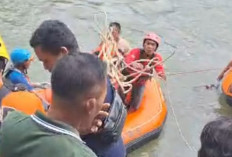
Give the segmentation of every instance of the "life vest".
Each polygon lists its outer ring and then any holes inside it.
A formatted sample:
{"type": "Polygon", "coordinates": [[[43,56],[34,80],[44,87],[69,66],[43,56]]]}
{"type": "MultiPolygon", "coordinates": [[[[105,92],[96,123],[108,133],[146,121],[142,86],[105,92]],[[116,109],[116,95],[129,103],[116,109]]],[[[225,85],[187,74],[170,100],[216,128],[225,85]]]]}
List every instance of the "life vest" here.
{"type": "MultiPolygon", "coordinates": [[[[151,57],[147,58],[149,57],[143,57],[145,56],[144,52],[145,53],[143,49],[135,48],[137,49],[134,49],[126,56],[125,61],[127,64],[133,63],[131,62],[142,59],[151,59],[155,58],[155,61],[160,62],[160,64],[155,65],[155,68],[154,66],[156,72],[159,73],[164,73],[164,68],[162,64],[162,56],[158,53],[157,52],[153,53],[151,57]]],[[[150,62],[148,61],[142,61],[144,62],[140,62],[144,67],[150,62]]],[[[133,69],[129,68],[127,68],[127,72],[132,73],[136,72],[133,69]]],[[[157,64],[155,63],[157,62],[152,62],[154,63],[151,63],[151,65],[157,64]]]]}
{"type": "MultiPolygon", "coordinates": [[[[140,58],[143,59],[147,59],[149,58],[144,58],[144,53],[146,52],[142,49],[140,49],[140,58]]],[[[156,57],[157,55],[157,53],[153,53],[149,59],[152,59],[156,57]]],[[[149,62],[147,60],[146,62],[142,62],[142,63],[145,67],[149,62]]],[[[150,64],[153,65],[154,65],[154,61],[153,63],[150,64]]]]}
{"type": "MultiPolygon", "coordinates": [[[[129,59],[125,61],[129,64],[131,62],[141,59],[152,59],[156,57],[157,57],[157,53],[153,53],[151,57],[149,58],[144,58],[144,53],[145,53],[143,49],[141,49],[137,48],[139,49],[134,49],[130,52],[132,52],[132,54],[128,54],[128,56],[133,56],[130,58],[133,58],[133,60],[129,59]]],[[[142,61],[144,62],[139,62],[144,66],[145,66],[150,62],[148,61],[142,61]]],[[[152,64],[154,64],[153,62],[152,64]]]]}
{"type": "MultiPolygon", "coordinates": [[[[164,68],[162,64],[162,57],[159,53],[155,52],[150,57],[146,57],[145,53],[143,49],[136,48],[136,49],[131,50],[131,52],[125,57],[125,61],[128,65],[129,64],[137,60],[144,59],[154,59],[156,60],[149,65],[155,65],[154,69],[150,69],[151,70],[145,71],[149,73],[150,73],[154,70],[155,70],[158,75],[160,74],[164,74],[164,68]],[[161,64],[156,64],[156,63],[160,63],[161,64]]],[[[132,84],[135,85],[144,85],[147,79],[152,78],[147,75],[148,74],[143,74],[132,84]]],[[[132,74],[130,73],[135,73],[135,70],[131,69],[133,68],[128,67],[128,68],[124,70],[125,75],[132,74]]],[[[143,61],[141,62],[140,62],[144,67],[148,65],[149,61],[143,61]]],[[[127,79],[130,80],[134,78],[135,76],[131,77],[127,79]]]]}
{"type": "MultiPolygon", "coordinates": [[[[25,94],[26,96],[31,95],[31,97],[36,97],[40,99],[40,102],[43,104],[40,106],[43,106],[43,110],[48,110],[49,106],[51,103],[51,90],[50,88],[37,90],[33,91],[28,91],[25,85],[21,83],[17,84],[13,84],[8,78],[7,80],[7,75],[8,75],[14,70],[21,72],[19,70],[13,67],[10,68],[8,68],[8,69],[5,73],[3,78],[4,86],[9,89],[8,90],[13,92],[14,94],[12,95],[17,95],[18,92],[25,92],[25,94]]],[[[28,79],[30,82],[29,78],[28,79]]]]}
{"type": "Polygon", "coordinates": [[[4,78],[9,80],[10,81],[7,77],[11,74],[10,73],[14,72],[15,71],[24,75],[29,83],[31,83],[30,79],[27,74],[22,72],[16,68],[12,66],[10,67],[4,72],[4,77],[3,75],[4,78]]]}
{"type": "MultiPolygon", "coordinates": [[[[98,55],[98,56],[102,61],[103,59],[103,55],[102,53],[99,57],[100,52],[102,51],[103,43],[99,43],[101,44],[92,52],[97,55],[98,55]]],[[[116,52],[112,50],[114,50],[114,47],[113,47],[110,53],[111,57],[115,57],[116,56],[116,52]]],[[[106,47],[105,49],[107,49],[106,47]]]]}

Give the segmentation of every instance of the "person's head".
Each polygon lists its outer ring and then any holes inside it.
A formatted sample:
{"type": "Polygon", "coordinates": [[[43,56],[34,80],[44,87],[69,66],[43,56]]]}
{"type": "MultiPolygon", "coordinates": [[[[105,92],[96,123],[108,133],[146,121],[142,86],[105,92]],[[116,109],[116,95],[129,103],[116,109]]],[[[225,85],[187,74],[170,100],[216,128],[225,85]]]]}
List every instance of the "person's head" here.
{"type": "Polygon", "coordinates": [[[143,46],[144,50],[147,55],[152,55],[157,49],[160,44],[161,40],[161,39],[157,34],[153,33],[149,33],[147,34],[146,34],[143,40],[143,46]]]}
{"type": "Polygon", "coordinates": [[[201,147],[198,152],[198,157],[232,157],[232,118],[222,117],[215,120],[206,124],[202,132],[200,137],[201,143],[201,147]]]}
{"type": "Polygon", "coordinates": [[[20,69],[23,70],[27,70],[29,67],[32,60],[33,62],[33,58],[30,52],[31,51],[29,51],[26,49],[16,48],[18,49],[15,49],[11,52],[10,57],[12,62],[15,67],[20,69]]]}
{"type": "Polygon", "coordinates": [[[33,47],[36,54],[39,59],[43,64],[45,69],[51,72],[52,69],[57,60],[61,58],[62,56],[67,54],[72,51],[73,52],[79,52],[79,47],[76,39],[74,35],[67,25],[66,26],[63,22],[56,20],[46,20],[38,27],[32,35],[31,39],[30,40],[30,45],[33,47]]]}
{"type": "Polygon", "coordinates": [[[90,128],[94,118],[98,113],[102,106],[106,95],[106,65],[98,58],[94,55],[85,53],[81,53],[77,54],[67,55],[59,60],[52,71],[51,82],[53,96],[52,100],[51,111],[57,109],[61,112],[65,112],[66,116],[68,111],[70,118],[74,121],[79,119],[80,124],[72,124],[77,128],[90,128]]]}
{"type": "Polygon", "coordinates": [[[0,35],[0,73],[2,74],[4,72],[6,65],[9,60],[10,57],[9,56],[8,52],[2,39],[0,35]]]}
{"type": "Polygon", "coordinates": [[[120,23],[116,22],[111,22],[109,25],[109,27],[112,32],[113,38],[114,36],[115,41],[118,41],[120,36],[121,31],[121,27],[120,23]]]}

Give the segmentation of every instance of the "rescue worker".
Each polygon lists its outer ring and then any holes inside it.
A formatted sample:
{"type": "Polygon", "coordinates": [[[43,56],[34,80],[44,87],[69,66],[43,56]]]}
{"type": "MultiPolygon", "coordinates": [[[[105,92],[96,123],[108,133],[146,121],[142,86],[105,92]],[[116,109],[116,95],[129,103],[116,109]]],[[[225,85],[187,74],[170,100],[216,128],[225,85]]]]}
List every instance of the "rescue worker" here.
{"type": "Polygon", "coordinates": [[[11,60],[13,64],[13,67],[10,67],[7,71],[5,75],[5,78],[13,84],[21,84],[25,86],[28,91],[30,91],[34,89],[35,85],[31,84],[30,80],[27,74],[27,71],[30,65],[33,60],[33,58],[31,54],[28,50],[19,48],[18,49],[14,49],[10,55],[11,60]]]}
{"type": "Polygon", "coordinates": [[[3,73],[5,69],[5,67],[9,59],[9,55],[7,51],[6,47],[3,41],[1,35],[0,38],[0,68],[2,71],[3,73]]]}
{"type": "Polygon", "coordinates": [[[26,91],[11,91],[14,90],[18,90],[15,88],[10,88],[10,89],[3,84],[2,75],[7,63],[9,59],[9,56],[6,47],[0,35],[0,114],[0,125],[2,121],[6,116],[9,112],[9,111],[18,110],[22,111],[27,114],[33,114],[37,110],[43,113],[45,113],[45,108],[49,107],[41,100],[41,98],[34,94],[34,93],[26,91]]]}
{"type": "MultiPolygon", "coordinates": [[[[42,23],[35,31],[32,35],[30,42],[30,44],[33,48],[38,58],[43,64],[45,69],[51,72],[57,61],[63,57],[67,55],[75,55],[74,52],[79,54],[79,47],[76,39],[74,35],[70,29],[63,23],[57,20],[47,20],[42,23]]],[[[92,135],[87,131],[89,135],[82,136],[87,145],[99,156],[104,157],[123,157],[126,155],[125,148],[121,137],[116,142],[104,143],[99,137],[98,127],[99,128],[103,125],[101,119],[109,114],[107,112],[101,111],[98,117],[101,117],[95,120],[95,127],[91,127],[92,135]],[[94,134],[97,133],[98,131],[98,134],[94,134]]],[[[106,97],[105,102],[110,104],[113,100],[113,89],[111,84],[109,80],[107,80],[107,93],[106,97]]],[[[81,132],[82,135],[86,133],[81,132]]]]}
{"type": "Polygon", "coordinates": [[[112,35],[117,44],[119,52],[124,56],[129,53],[129,52],[131,48],[128,41],[123,38],[120,36],[121,32],[121,27],[120,23],[116,22],[111,22],[109,25],[109,27],[112,33],[112,35]]]}
{"type": "MultiPolygon", "coordinates": [[[[162,58],[160,54],[157,51],[161,41],[160,37],[154,33],[147,33],[143,40],[143,49],[137,48],[131,50],[129,54],[125,57],[125,61],[127,65],[131,64],[132,67],[138,70],[142,70],[145,68],[148,63],[148,61],[144,62],[134,62],[141,59],[149,59],[147,60],[155,59],[155,61],[152,65],[156,64],[155,65],[155,70],[159,77],[160,77],[164,80],[166,80],[164,69],[162,62],[162,58]]],[[[131,93],[131,100],[129,104],[128,105],[131,112],[135,111],[139,108],[143,95],[146,81],[150,78],[150,77],[146,75],[141,75],[133,84],[133,85],[131,93]]],[[[126,72],[127,73],[131,73],[135,72],[131,69],[127,67],[126,72]]],[[[149,73],[150,69],[148,69],[149,73]]]]}
{"type": "MultiPolygon", "coordinates": [[[[120,23],[116,22],[111,22],[109,25],[109,29],[112,34],[113,37],[115,42],[116,42],[116,44],[118,51],[122,54],[120,55],[124,56],[129,53],[129,52],[131,48],[129,42],[120,36],[121,32],[121,27],[120,23]]],[[[99,54],[100,50],[101,52],[102,46],[103,43],[101,42],[96,50],[94,50],[94,53],[99,54]]],[[[115,52],[111,52],[111,54],[114,58],[115,54],[116,56],[115,52]]],[[[101,58],[102,58],[102,56],[98,56],[101,58]]]]}
{"type": "Polygon", "coordinates": [[[11,91],[4,86],[3,85],[2,75],[5,69],[7,63],[9,59],[9,56],[7,50],[3,41],[1,37],[0,35],[0,106],[1,108],[1,103],[3,98],[11,91]]]}

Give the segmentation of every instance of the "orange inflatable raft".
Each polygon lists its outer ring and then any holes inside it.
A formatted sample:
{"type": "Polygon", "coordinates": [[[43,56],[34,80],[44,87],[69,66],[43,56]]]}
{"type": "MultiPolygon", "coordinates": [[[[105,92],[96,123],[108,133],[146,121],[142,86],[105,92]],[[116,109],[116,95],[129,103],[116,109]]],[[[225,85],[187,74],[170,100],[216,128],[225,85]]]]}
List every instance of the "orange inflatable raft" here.
{"type": "Polygon", "coordinates": [[[225,96],[226,98],[227,103],[230,105],[232,105],[232,69],[228,71],[224,76],[222,80],[221,86],[222,92],[225,96]]]}
{"type": "Polygon", "coordinates": [[[159,136],[160,133],[165,122],[167,114],[167,108],[159,82],[154,79],[147,81],[142,102],[139,109],[135,112],[128,114],[122,134],[123,140],[127,150],[127,152],[130,152],[135,149],[147,142],[159,136]]]}
{"type": "Polygon", "coordinates": [[[43,89],[39,89],[34,91],[42,98],[47,101],[48,104],[51,104],[52,100],[52,93],[51,88],[47,88],[43,89]]]}
{"type": "MultiPolygon", "coordinates": [[[[130,152],[135,149],[147,142],[159,136],[160,133],[165,122],[167,114],[167,108],[159,82],[154,79],[147,81],[142,102],[139,109],[135,112],[131,113],[128,114],[122,134],[123,140],[127,150],[127,152],[130,152]]],[[[41,95],[50,103],[51,103],[51,89],[46,89],[44,90],[38,90],[37,93],[41,95]]]]}

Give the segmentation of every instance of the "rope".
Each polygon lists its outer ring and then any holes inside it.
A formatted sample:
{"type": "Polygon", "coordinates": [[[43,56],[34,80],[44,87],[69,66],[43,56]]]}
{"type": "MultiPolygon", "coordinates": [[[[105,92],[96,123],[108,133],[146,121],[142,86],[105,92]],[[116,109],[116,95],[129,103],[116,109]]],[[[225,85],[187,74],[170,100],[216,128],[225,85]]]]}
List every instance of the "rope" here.
{"type": "Polygon", "coordinates": [[[157,65],[163,64],[165,62],[175,54],[174,50],[171,55],[161,62],[156,60],[158,59],[155,57],[152,59],[143,59],[137,60],[129,64],[127,64],[124,60],[124,58],[120,52],[118,51],[117,44],[112,35],[112,30],[109,29],[107,23],[107,15],[105,11],[101,11],[101,12],[97,14],[94,15],[94,20],[96,24],[102,43],[101,44],[101,49],[98,56],[104,61],[106,62],[108,69],[108,75],[110,76],[113,83],[117,83],[124,93],[128,93],[132,88],[132,84],[136,81],[137,81],[139,77],[143,75],[148,76],[155,77],[155,79],[157,79],[157,75],[154,69],[157,65]],[[97,15],[101,14],[100,13],[104,13],[105,17],[105,25],[103,29],[100,28],[100,25],[98,21],[97,15]],[[142,63],[144,62],[148,63],[147,64],[147,65],[141,69],[137,69],[132,66],[134,64],[138,63],[142,63]],[[123,69],[129,69],[133,72],[129,74],[128,75],[122,74],[123,69]],[[127,79],[132,77],[134,78],[128,81],[127,82],[127,79]]]}
{"type": "Polygon", "coordinates": [[[170,105],[173,116],[178,130],[179,134],[181,137],[181,138],[186,145],[191,151],[195,151],[196,153],[197,149],[195,147],[190,144],[184,135],[180,126],[180,124],[176,115],[175,110],[173,106],[173,105],[170,95],[168,87],[168,84],[166,80],[165,88],[166,88],[168,100],[170,105]]]}
{"type": "MultiPolygon", "coordinates": [[[[107,24],[107,16],[106,12],[104,12],[105,18],[105,27],[103,31],[101,29],[98,24],[96,15],[94,16],[95,22],[97,25],[101,40],[102,40],[102,47],[98,57],[102,57],[103,61],[105,61],[108,67],[108,74],[114,82],[117,82],[120,87],[123,91],[125,93],[129,92],[130,91],[132,87],[132,83],[138,79],[141,75],[146,75],[154,77],[157,77],[157,75],[155,71],[154,72],[154,67],[165,62],[172,57],[175,53],[175,51],[172,52],[170,56],[169,56],[161,62],[157,61],[156,57],[152,59],[145,59],[137,60],[129,64],[126,63],[117,48],[117,44],[114,40],[111,31],[113,30],[109,30],[107,24]],[[147,66],[143,67],[143,69],[137,69],[132,66],[135,63],[140,63],[143,62],[148,62],[147,66]],[[122,72],[125,69],[129,69],[133,71],[134,72],[128,75],[123,75],[122,72]],[[129,81],[125,80],[133,75],[133,79],[129,81]],[[114,54],[111,53],[113,52],[114,54]],[[128,88],[130,89],[125,89],[128,88]]],[[[169,92],[167,82],[166,84],[166,89],[168,93],[168,100],[178,129],[179,135],[180,133],[181,138],[189,149],[192,151],[196,151],[196,148],[189,143],[183,134],[177,117],[175,112],[169,92]]],[[[177,73],[169,74],[169,76],[174,75],[182,74],[186,73],[190,73],[191,72],[181,72],[177,73]]],[[[208,71],[209,69],[205,70],[203,71],[208,71]]],[[[193,71],[192,73],[196,72],[197,71],[193,71]]]]}
{"type": "Polygon", "coordinates": [[[168,73],[167,75],[169,76],[173,76],[187,74],[199,73],[203,72],[214,71],[222,69],[220,68],[211,68],[209,69],[195,70],[194,71],[184,72],[178,72],[168,73]]]}

